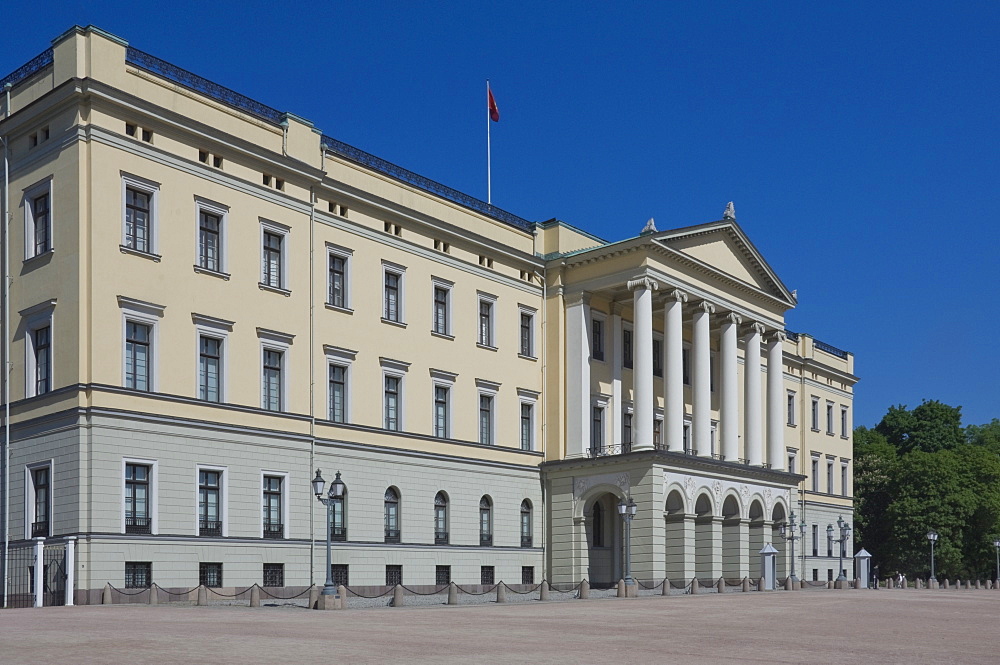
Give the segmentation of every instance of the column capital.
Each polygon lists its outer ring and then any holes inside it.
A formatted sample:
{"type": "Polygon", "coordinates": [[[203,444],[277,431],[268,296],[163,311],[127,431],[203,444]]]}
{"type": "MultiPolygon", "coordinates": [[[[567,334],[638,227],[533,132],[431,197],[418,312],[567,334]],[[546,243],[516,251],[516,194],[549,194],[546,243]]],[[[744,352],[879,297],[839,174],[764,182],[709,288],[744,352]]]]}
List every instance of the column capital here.
{"type": "Polygon", "coordinates": [[[756,322],[748,322],[744,334],[749,335],[755,333],[762,335],[766,332],[766,328],[762,323],[756,322]]]}
{"type": "Polygon", "coordinates": [[[701,300],[693,305],[694,312],[704,312],[710,314],[714,314],[716,310],[715,305],[705,300],[701,300]]]}
{"type": "Polygon", "coordinates": [[[590,303],[590,293],[585,291],[580,291],[578,292],[566,294],[564,298],[567,306],[580,305],[578,304],[589,305],[590,303]]]}
{"type": "Polygon", "coordinates": [[[668,302],[673,301],[683,303],[688,303],[688,294],[678,289],[672,289],[664,292],[664,301],[668,302]]]}
{"type": "Polygon", "coordinates": [[[742,324],[742,317],[736,313],[731,311],[721,313],[720,320],[720,324],[728,324],[730,323],[738,325],[742,324]]]}
{"type": "Polygon", "coordinates": [[[629,280],[627,282],[627,287],[630,291],[634,291],[640,289],[655,291],[659,289],[659,283],[651,278],[643,275],[629,280]]]}
{"type": "Polygon", "coordinates": [[[773,330],[768,336],[768,341],[772,342],[783,343],[787,338],[786,333],[782,330],[773,330]]]}
{"type": "Polygon", "coordinates": [[[617,301],[611,303],[611,314],[618,316],[622,316],[625,310],[625,303],[617,301]]]}

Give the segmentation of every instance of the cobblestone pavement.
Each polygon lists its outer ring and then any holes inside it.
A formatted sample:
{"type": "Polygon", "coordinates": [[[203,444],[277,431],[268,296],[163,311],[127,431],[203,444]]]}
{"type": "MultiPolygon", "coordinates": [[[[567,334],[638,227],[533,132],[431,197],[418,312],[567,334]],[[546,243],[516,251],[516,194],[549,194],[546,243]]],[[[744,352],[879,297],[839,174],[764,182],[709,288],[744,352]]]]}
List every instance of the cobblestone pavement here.
{"type": "Polygon", "coordinates": [[[821,593],[734,593],[554,602],[424,606],[320,612],[291,605],[261,608],[127,605],[0,610],[0,664],[14,665],[43,662],[102,663],[284,663],[288,662],[361,663],[584,663],[633,662],[699,664],[720,663],[907,663],[996,663],[1000,658],[1000,639],[996,626],[1000,613],[1000,591],[844,591],[821,593]]]}

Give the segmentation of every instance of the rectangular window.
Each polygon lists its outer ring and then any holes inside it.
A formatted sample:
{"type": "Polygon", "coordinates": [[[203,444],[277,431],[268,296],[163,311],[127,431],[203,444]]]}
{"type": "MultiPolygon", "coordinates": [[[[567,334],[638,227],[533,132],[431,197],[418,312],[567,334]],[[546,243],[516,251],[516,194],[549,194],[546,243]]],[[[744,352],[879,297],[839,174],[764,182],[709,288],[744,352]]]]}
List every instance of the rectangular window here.
{"type": "Polygon", "coordinates": [[[811,476],[812,492],[819,492],[819,457],[813,456],[811,462],[811,476]]]}
{"type": "Polygon", "coordinates": [[[683,452],[690,454],[698,451],[692,451],[692,428],[690,422],[686,421],[683,425],[682,433],[683,441],[683,452]]]}
{"type": "Polygon", "coordinates": [[[221,497],[221,471],[199,470],[199,536],[205,536],[218,537],[222,536],[221,497]]]}
{"type": "Polygon", "coordinates": [[[795,391],[788,391],[786,397],[786,422],[788,426],[796,426],[795,411],[796,395],[795,391]]]}
{"type": "Polygon", "coordinates": [[[282,484],[283,478],[279,476],[264,476],[263,481],[263,538],[280,539],[284,537],[284,531],[282,501],[282,484]]]}
{"type": "Polygon", "coordinates": [[[218,588],[223,586],[223,563],[207,563],[203,562],[199,564],[199,583],[204,586],[212,588],[218,588]]]}
{"type": "Polygon", "coordinates": [[[266,229],[263,233],[262,256],[262,283],[267,286],[280,289],[284,288],[283,281],[283,235],[266,229]]]}
{"type": "MultiPolygon", "coordinates": [[[[818,556],[819,546],[819,532],[817,524],[812,524],[812,556],[818,556]]],[[[815,580],[815,573],[814,578],[815,580]]]]}
{"type": "Polygon", "coordinates": [[[132,321],[126,321],[125,375],[127,388],[144,391],[151,391],[151,338],[152,326],[132,321]]]}
{"type": "Polygon", "coordinates": [[[690,349],[684,348],[682,351],[682,367],[683,383],[686,387],[691,385],[690,370],[690,349]]]}
{"type": "Polygon", "coordinates": [[[604,359],[604,321],[596,318],[592,320],[592,355],[594,360],[603,361],[604,359]]]}
{"type": "Polygon", "coordinates": [[[434,390],[434,436],[441,438],[449,438],[449,390],[447,386],[435,385],[434,390]]]}
{"type": "Polygon", "coordinates": [[[201,210],[199,216],[199,242],[198,253],[199,266],[204,269],[215,272],[222,272],[221,253],[221,239],[222,219],[221,215],[201,210]]]}
{"type": "Polygon", "coordinates": [[[333,422],[342,423],[347,422],[347,399],[348,399],[346,378],[347,372],[347,366],[331,364],[329,367],[329,397],[330,401],[329,410],[329,417],[333,422]]]}
{"type": "Polygon", "coordinates": [[[30,229],[32,244],[32,251],[28,258],[48,252],[51,248],[50,200],[48,192],[37,196],[30,200],[30,229]]]}
{"type": "Polygon", "coordinates": [[[521,450],[533,450],[533,404],[522,402],[520,406],[520,444],[521,450]]]}
{"type": "Polygon", "coordinates": [[[812,581],[818,581],[818,569],[812,569],[812,581]]]}
{"type": "Polygon", "coordinates": [[[274,411],[281,411],[283,400],[282,370],[283,352],[271,349],[263,349],[262,381],[262,407],[267,410],[274,411]]]}
{"type": "Polygon", "coordinates": [[[534,357],[533,330],[533,315],[527,312],[522,311],[520,314],[520,355],[527,357],[534,357]]]}
{"type": "Polygon", "coordinates": [[[842,462],[841,467],[841,496],[848,496],[848,466],[846,462],[842,462]]]}
{"type": "Polygon", "coordinates": [[[383,318],[388,321],[397,322],[401,322],[400,291],[402,276],[398,273],[385,271],[384,276],[384,297],[383,318]]]}
{"type": "Polygon", "coordinates": [[[433,293],[433,331],[438,334],[443,335],[449,335],[450,326],[449,323],[449,303],[450,289],[442,286],[434,286],[433,293]]]}
{"type": "Polygon", "coordinates": [[[384,388],[384,428],[393,431],[400,431],[399,405],[401,388],[401,379],[398,377],[385,375],[384,388]]]}
{"type": "Polygon", "coordinates": [[[39,395],[49,392],[51,388],[51,331],[49,325],[32,330],[34,359],[34,394],[39,395]]]}
{"type": "Polygon", "coordinates": [[[834,407],[833,402],[827,402],[826,407],[826,414],[827,426],[826,433],[830,435],[834,434],[834,407]]]}
{"type": "Polygon", "coordinates": [[[840,420],[841,438],[848,438],[848,407],[842,405],[840,413],[840,420]]]}
{"type": "Polygon", "coordinates": [[[125,562],[125,588],[129,589],[138,588],[150,588],[152,584],[152,566],[151,562],[125,562]]]}
{"type": "Polygon", "coordinates": [[[31,470],[31,478],[34,496],[34,506],[33,521],[31,527],[31,538],[48,537],[50,533],[50,511],[51,503],[50,480],[50,466],[36,468],[31,470]]]}
{"type": "Polygon", "coordinates": [[[796,468],[797,456],[795,451],[789,450],[787,454],[787,469],[789,472],[796,473],[796,468]]]}
{"type": "Polygon", "coordinates": [[[346,292],[347,284],[347,258],[339,255],[329,254],[329,289],[328,300],[329,304],[335,307],[346,308],[347,306],[346,292]]]}
{"type": "Polygon", "coordinates": [[[150,466],[138,464],[126,464],[125,471],[125,533],[130,534],[151,534],[150,499],[150,466]]]}
{"type": "Polygon", "coordinates": [[[337,586],[349,586],[349,564],[331,564],[331,570],[333,583],[337,586]]]}
{"type": "Polygon", "coordinates": [[[495,566],[481,566],[481,585],[495,585],[495,566]]]}
{"type": "Polygon", "coordinates": [[[221,402],[222,341],[221,339],[204,336],[200,336],[199,353],[199,395],[202,400],[213,402],[221,402]]]}
{"type": "Polygon", "coordinates": [[[534,585],[534,566],[522,566],[522,579],[521,583],[527,585],[534,585]]]}
{"type": "Polygon", "coordinates": [[[660,340],[654,339],[652,344],[653,352],[653,374],[656,376],[663,376],[662,351],[662,341],[660,340]]]}
{"type": "Polygon", "coordinates": [[[284,564],[280,563],[264,563],[262,573],[264,587],[284,587],[284,564]]]}
{"type": "Polygon", "coordinates": [[[604,407],[594,406],[592,412],[591,450],[595,453],[601,453],[604,449],[604,437],[603,433],[604,423],[604,407]]]}
{"type": "Polygon", "coordinates": [[[832,495],[835,493],[834,488],[834,462],[831,460],[827,460],[827,485],[828,493],[832,495]]]}
{"type": "Polygon", "coordinates": [[[451,567],[448,565],[437,565],[435,568],[435,585],[440,586],[449,585],[451,582],[451,567]]]}
{"type": "Polygon", "coordinates": [[[629,329],[623,329],[623,366],[629,369],[633,369],[633,331],[629,329]]]}
{"type": "MultiPolygon", "coordinates": [[[[827,542],[827,557],[833,557],[833,542],[832,538],[828,535],[827,542]]],[[[828,571],[828,580],[833,578],[829,575],[831,571],[828,571]]]]}
{"type": "Polygon", "coordinates": [[[479,399],[479,442],[484,445],[493,445],[493,397],[490,395],[480,394],[479,399]]]}
{"type": "Polygon", "coordinates": [[[493,347],[493,302],[480,299],[479,304],[479,344],[488,347],[493,347]]]}
{"type": "Polygon", "coordinates": [[[127,185],[125,193],[125,246],[136,251],[147,253],[152,253],[151,245],[151,208],[152,194],[147,191],[143,191],[127,185]]]}
{"type": "Polygon", "coordinates": [[[819,398],[815,396],[812,396],[811,401],[811,429],[814,431],[819,431],[819,398]]]}
{"type": "Polygon", "coordinates": [[[662,437],[662,425],[663,421],[662,418],[654,418],[653,429],[654,448],[663,448],[662,437]]]}
{"type": "Polygon", "coordinates": [[[633,414],[627,412],[623,414],[623,427],[622,438],[623,444],[628,445],[632,444],[632,422],[633,414]]]}
{"type": "Polygon", "coordinates": [[[385,570],[385,586],[394,586],[403,584],[402,565],[386,565],[385,570]]]}

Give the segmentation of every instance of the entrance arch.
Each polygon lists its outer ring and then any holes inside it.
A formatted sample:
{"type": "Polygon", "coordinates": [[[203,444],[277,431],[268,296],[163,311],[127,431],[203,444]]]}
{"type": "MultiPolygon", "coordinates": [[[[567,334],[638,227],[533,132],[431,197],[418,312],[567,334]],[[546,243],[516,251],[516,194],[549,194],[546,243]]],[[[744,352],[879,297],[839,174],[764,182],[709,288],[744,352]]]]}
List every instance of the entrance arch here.
{"type": "Polygon", "coordinates": [[[606,492],[597,496],[585,506],[586,534],[588,559],[586,576],[593,588],[613,586],[623,575],[622,559],[622,537],[621,520],[617,510],[619,498],[610,492],[606,492]]]}
{"type": "Polygon", "coordinates": [[[749,527],[748,532],[749,536],[748,541],[749,569],[751,577],[759,577],[763,575],[760,569],[760,551],[764,546],[764,512],[762,502],[758,499],[754,499],[751,503],[748,512],[749,527]]]}
{"type": "Polygon", "coordinates": [[[745,559],[741,555],[744,551],[743,539],[741,532],[743,524],[740,513],[740,508],[737,498],[733,495],[728,495],[723,503],[722,512],[722,577],[733,579],[742,578],[746,567],[744,563],[745,559]]]}
{"type": "Polygon", "coordinates": [[[717,537],[717,526],[711,501],[707,493],[701,493],[695,503],[695,576],[701,579],[715,579],[719,573],[719,562],[716,556],[717,549],[721,549],[721,543],[717,537]]]}
{"type": "Polygon", "coordinates": [[[665,566],[666,576],[672,580],[688,580],[693,573],[689,568],[687,553],[689,535],[686,527],[690,523],[685,510],[684,498],[680,491],[675,489],[668,493],[665,508],[665,537],[666,541],[665,554],[665,566]]]}

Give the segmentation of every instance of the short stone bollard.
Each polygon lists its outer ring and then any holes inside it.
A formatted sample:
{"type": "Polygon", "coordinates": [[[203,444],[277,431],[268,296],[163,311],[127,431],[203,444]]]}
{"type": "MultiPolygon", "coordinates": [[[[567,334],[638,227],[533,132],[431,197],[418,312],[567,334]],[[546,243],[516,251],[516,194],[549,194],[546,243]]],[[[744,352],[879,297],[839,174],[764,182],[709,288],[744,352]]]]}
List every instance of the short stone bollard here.
{"type": "Polygon", "coordinates": [[[196,604],[199,606],[203,606],[208,604],[207,597],[207,588],[203,585],[199,585],[197,592],[197,599],[196,604]]]}
{"type": "Polygon", "coordinates": [[[338,585],[337,589],[337,593],[340,599],[338,609],[347,609],[347,600],[348,596],[346,586],[344,585],[338,585]]]}
{"type": "Polygon", "coordinates": [[[506,585],[502,581],[496,585],[496,603],[506,603],[506,585]]]}
{"type": "Polygon", "coordinates": [[[102,604],[108,605],[113,604],[112,592],[110,583],[107,583],[103,590],[102,595],[102,604]]]}
{"type": "Polygon", "coordinates": [[[946,590],[949,589],[949,580],[946,578],[945,578],[942,585],[942,588],[946,590]]]}
{"type": "Polygon", "coordinates": [[[725,580],[721,576],[717,582],[717,591],[720,595],[725,593],[725,580]]]}
{"type": "Polygon", "coordinates": [[[699,582],[697,577],[693,577],[691,583],[691,594],[696,595],[700,586],[699,582]]]}
{"type": "Polygon", "coordinates": [[[394,586],[393,590],[392,607],[401,607],[404,605],[404,601],[402,585],[398,584],[394,586]]]}
{"type": "Polygon", "coordinates": [[[249,607],[261,607],[260,588],[255,584],[251,589],[250,596],[250,600],[249,607]]]}
{"type": "Polygon", "coordinates": [[[965,588],[966,590],[970,590],[972,588],[970,580],[966,580],[965,584],[965,588]]]}
{"type": "Polygon", "coordinates": [[[751,586],[750,581],[748,577],[744,577],[742,581],[742,591],[744,592],[748,592],[751,590],[751,586]]]}
{"type": "Polygon", "coordinates": [[[452,605],[458,605],[458,599],[457,586],[455,582],[450,582],[448,587],[448,591],[447,604],[452,605]]]}
{"type": "Polygon", "coordinates": [[[828,581],[827,584],[827,589],[830,590],[834,589],[834,582],[832,581],[828,581]]]}
{"type": "Polygon", "coordinates": [[[156,585],[152,584],[149,588],[149,593],[148,604],[153,605],[158,605],[158,594],[156,585]]]}
{"type": "Polygon", "coordinates": [[[977,590],[982,588],[980,579],[976,581],[976,585],[975,587],[977,590]]]}
{"type": "Polygon", "coordinates": [[[757,591],[761,592],[766,591],[766,579],[762,575],[757,582],[757,591]]]}
{"type": "Polygon", "coordinates": [[[668,578],[664,578],[662,583],[661,596],[669,596],[670,592],[670,583],[668,578]]]}
{"type": "Polygon", "coordinates": [[[784,585],[784,590],[789,591],[795,590],[794,589],[794,585],[792,580],[790,576],[786,577],[784,585]]]}
{"type": "Polygon", "coordinates": [[[309,597],[309,605],[310,609],[318,609],[317,605],[319,598],[319,591],[318,586],[314,585],[310,588],[309,597]]]}
{"type": "Polygon", "coordinates": [[[621,598],[626,598],[626,585],[624,579],[620,579],[617,584],[617,592],[616,597],[621,598]]]}
{"type": "Polygon", "coordinates": [[[589,582],[585,579],[581,581],[579,588],[579,599],[589,599],[590,587],[589,582]]]}
{"type": "Polygon", "coordinates": [[[539,596],[539,601],[549,601],[549,585],[547,581],[543,580],[540,585],[539,596]]]}
{"type": "Polygon", "coordinates": [[[857,577],[854,581],[854,589],[858,590],[862,588],[861,580],[857,577]]]}

